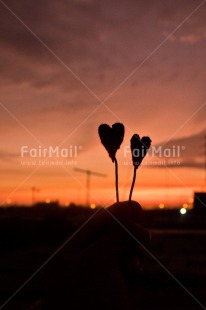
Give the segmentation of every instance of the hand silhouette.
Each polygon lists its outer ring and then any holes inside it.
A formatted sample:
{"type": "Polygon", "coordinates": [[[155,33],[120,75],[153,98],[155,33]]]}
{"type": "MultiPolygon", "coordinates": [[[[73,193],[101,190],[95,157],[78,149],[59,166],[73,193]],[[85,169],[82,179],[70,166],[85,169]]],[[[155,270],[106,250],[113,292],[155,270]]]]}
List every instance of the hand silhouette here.
{"type": "Polygon", "coordinates": [[[44,273],[44,279],[40,281],[47,287],[47,295],[41,309],[99,309],[130,309],[130,301],[129,294],[132,284],[132,279],[140,270],[139,260],[140,256],[140,244],[132,237],[134,236],[139,242],[144,244],[149,241],[149,233],[138,225],[142,210],[140,205],[134,200],[112,204],[107,210],[101,209],[72,239],[57,256],[44,273]]]}

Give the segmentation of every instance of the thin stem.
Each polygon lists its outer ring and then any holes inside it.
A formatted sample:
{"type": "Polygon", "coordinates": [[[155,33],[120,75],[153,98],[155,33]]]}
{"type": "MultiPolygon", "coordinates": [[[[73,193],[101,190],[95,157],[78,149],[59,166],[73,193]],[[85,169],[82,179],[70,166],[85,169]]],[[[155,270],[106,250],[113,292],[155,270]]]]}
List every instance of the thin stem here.
{"type": "Polygon", "coordinates": [[[119,202],[119,198],[118,185],[118,163],[116,158],[114,159],[115,165],[115,179],[116,193],[116,201],[119,202]]]}
{"type": "Polygon", "coordinates": [[[133,179],[130,191],[129,197],[129,201],[131,201],[133,190],[135,184],[136,178],[136,172],[137,168],[135,166],[134,169],[133,179]]]}

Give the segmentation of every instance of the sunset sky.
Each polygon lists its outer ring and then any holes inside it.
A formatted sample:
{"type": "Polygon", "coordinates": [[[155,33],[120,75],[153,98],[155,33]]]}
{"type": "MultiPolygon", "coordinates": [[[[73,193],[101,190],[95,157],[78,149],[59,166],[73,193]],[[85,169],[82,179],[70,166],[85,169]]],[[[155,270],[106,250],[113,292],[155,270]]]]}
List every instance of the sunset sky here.
{"type": "Polygon", "coordinates": [[[115,200],[114,175],[114,165],[100,142],[97,130],[101,123],[112,124],[119,121],[125,125],[125,136],[123,144],[117,154],[119,166],[120,199],[124,200],[128,199],[133,171],[128,150],[131,136],[135,133],[151,136],[153,147],[174,149],[179,146],[180,156],[170,157],[149,156],[138,170],[133,199],[138,200],[145,207],[162,203],[175,206],[189,202],[195,190],[203,190],[205,183],[204,156],[206,105],[206,1],[189,0],[145,1],[125,0],[113,1],[81,0],[53,1],[0,0],[0,80],[1,84],[0,101],[0,167],[1,171],[0,190],[0,198],[2,205],[13,202],[20,204],[31,204],[31,189],[34,185],[39,190],[35,196],[36,201],[42,201],[46,199],[58,200],[63,204],[68,202],[85,203],[86,176],[74,170],[74,168],[87,169],[106,174],[106,177],[92,176],[91,181],[91,203],[108,205],[115,200]],[[57,157],[46,160],[56,162],[55,166],[50,162],[43,166],[35,163],[46,159],[27,156],[21,157],[21,146],[27,146],[30,150],[57,146],[61,149],[77,150],[77,157],[58,158],[64,164],[57,165],[57,157]]]}

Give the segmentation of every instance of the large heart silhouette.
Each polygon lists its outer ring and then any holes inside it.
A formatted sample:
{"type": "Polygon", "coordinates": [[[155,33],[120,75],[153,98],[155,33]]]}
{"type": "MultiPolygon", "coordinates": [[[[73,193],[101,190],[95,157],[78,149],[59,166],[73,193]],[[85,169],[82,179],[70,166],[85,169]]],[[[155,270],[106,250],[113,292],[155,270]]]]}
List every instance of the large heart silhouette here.
{"type": "Polygon", "coordinates": [[[116,123],[112,125],[112,127],[106,124],[101,124],[98,129],[98,132],[102,143],[106,149],[109,154],[109,155],[112,160],[112,162],[114,162],[117,150],[119,149],[124,137],[124,125],[120,123],[116,123]]]}
{"type": "Polygon", "coordinates": [[[131,148],[133,164],[135,168],[138,168],[146,154],[151,144],[151,139],[145,135],[141,140],[138,134],[134,134],[131,139],[130,141],[131,143],[131,148]]]}

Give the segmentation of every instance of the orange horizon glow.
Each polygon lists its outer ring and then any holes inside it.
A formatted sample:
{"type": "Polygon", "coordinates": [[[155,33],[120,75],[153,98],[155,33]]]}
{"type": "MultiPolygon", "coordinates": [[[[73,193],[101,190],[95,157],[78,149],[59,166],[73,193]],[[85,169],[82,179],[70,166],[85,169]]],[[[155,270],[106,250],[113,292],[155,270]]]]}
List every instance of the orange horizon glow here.
{"type": "MultiPolygon", "coordinates": [[[[150,188],[142,187],[136,187],[134,190],[132,199],[137,201],[145,208],[155,208],[162,204],[166,207],[177,207],[181,206],[185,203],[191,204],[195,192],[203,190],[203,188],[193,187],[178,187],[177,185],[169,188],[152,187],[150,188]]],[[[87,195],[85,185],[81,184],[82,185],[69,191],[67,187],[53,191],[50,189],[43,188],[36,192],[34,196],[34,203],[40,202],[44,202],[48,203],[52,201],[58,201],[61,206],[69,206],[69,204],[74,203],[77,205],[85,205],[87,195]],[[64,194],[68,191],[68,195],[64,194]]],[[[90,193],[90,203],[92,204],[104,206],[106,207],[116,202],[115,189],[114,184],[110,187],[106,187],[102,190],[103,183],[100,187],[95,189],[95,186],[90,193]]],[[[1,192],[2,206],[8,206],[13,204],[20,205],[31,205],[33,197],[31,187],[24,190],[20,190],[13,195],[8,192],[8,195],[3,196],[1,192]]],[[[119,189],[120,195],[120,201],[128,200],[128,198],[130,187],[121,187],[121,184],[119,189]]]]}
{"type": "MultiPolygon", "coordinates": [[[[0,195],[1,203],[3,205],[19,204],[30,205],[34,202],[40,202],[48,200],[53,201],[58,201],[63,206],[68,205],[72,203],[85,205],[86,201],[86,175],[75,171],[77,167],[90,169],[95,172],[104,173],[107,177],[92,176],[90,187],[90,202],[99,205],[108,206],[115,202],[114,165],[99,140],[97,133],[96,145],[72,159],[65,158],[73,162],[69,165],[23,165],[22,160],[30,163],[45,159],[39,158],[27,157],[25,158],[17,157],[17,161],[12,162],[14,169],[19,169],[19,173],[13,179],[13,172],[6,174],[0,195]],[[35,188],[34,194],[31,188],[35,188]]],[[[196,168],[188,168],[172,166],[170,167],[152,167],[147,165],[153,160],[158,160],[158,158],[154,159],[150,157],[144,159],[142,166],[137,171],[137,178],[133,194],[133,199],[139,202],[143,207],[148,208],[156,207],[162,204],[168,207],[177,207],[189,202],[192,198],[195,191],[200,191],[204,190],[204,171],[196,168]]],[[[131,154],[125,154],[125,141],[117,154],[119,165],[119,186],[120,200],[123,201],[128,199],[133,173],[133,167],[130,163],[131,159],[131,154]]],[[[58,159],[56,157],[48,159],[49,163],[66,159],[64,158],[58,159]]]]}
{"type": "MultiPolygon", "coordinates": [[[[114,166],[99,139],[97,129],[100,124],[122,122],[125,126],[125,137],[117,156],[119,167],[120,200],[128,200],[133,171],[129,149],[131,136],[136,133],[141,136],[149,136],[154,147],[162,146],[172,149],[179,146],[180,153],[170,157],[157,155],[145,159],[138,170],[133,199],[139,201],[145,208],[162,204],[175,207],[187,203],[195,191],[205,190],[205,140],[206,133],[205,118],[206,114],[205,91],[205,6],[197,9],[195,1],[190,0],[171,4],[164,1],[146,3],[145,1],[122,2],[118,5],[113,1],[103,3],[84,0],[86,1],[55,2],[54,6],[45,2],[43,11],[31,0],[29,6],[23,6],[17,2],[10,3],[11,11],[4,7],[0,12],[2,23],[1,51],[0,146],[0,205],[15,203],[29,205],[34,201],[58,200],[63,205],[73,202],[77,204],[86,204],[86,176],[74,171],[74,167],[106,174],[106,178],[91,177],[90,203],[107,205],[113,203],[115,198],[114,166]],[[64,165],[41,164],[43,160],[39,154],[25,153],[22,158],[22,150],[48,148],[58,146],[71,151],[67,157],[62,156],[57,160],[64,160],[64,165]],[[38,189],[32,198],[32,186],[38,189]],[[56,12],[54,27],[53,12],[54,7],[56,12]],[[164,161],[161,167],[154,161],[164,161]],[[77,153],[71,152],[77,146],[77,153]],[[38,162],[29,165],[24,162],[38,162]],[[38,21],[30,15],[38,16],[38,21]],[[12,9],[16,15],[11,14],[12,9]]],[[[54,157],[49,160],[57,161],[54,157]]]]}

